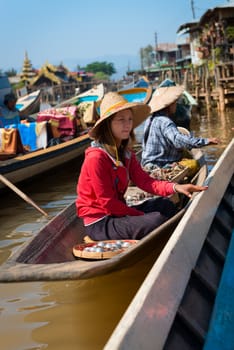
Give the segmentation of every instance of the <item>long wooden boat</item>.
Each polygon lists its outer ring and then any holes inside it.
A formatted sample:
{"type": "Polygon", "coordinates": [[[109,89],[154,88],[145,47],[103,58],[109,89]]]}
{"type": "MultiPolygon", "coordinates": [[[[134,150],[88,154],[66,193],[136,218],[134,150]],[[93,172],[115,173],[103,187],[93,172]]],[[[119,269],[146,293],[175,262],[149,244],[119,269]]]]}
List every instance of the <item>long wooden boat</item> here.
{"type": "Polygon", "coordinates": [[[152,94],[152,88],[149,84],[149,86],[143,87],[136,87],[128,89],[123,89],[118,91],[119,95],[120,94],[126,99],[130,102],[135,102],[148,103],[151,98],[152,94]]]}
{"type": "Polygon", "coordinates": [[[27,116],[37,112],[39,112],[40,106],[40,104],[41,90],[37,90],[33,92],[17,99],[16,107],[27,116]]]}
{"type": "MultiPolygon", "coordinates": [[[[9,181],[13,183],[17,183],[28,179],[52,169],[73,159],[83,154],[85,149],[90,145],[90,139],[87,133],[70,140],[47,148],[36,150],[36,151],[14,157],[15,158],[0,161],[0,174],[4,175],[9,181]]],[[[0,182],[0,189],[4,188],[4,184],[0,182]]]]}
{"type": "MultiPolygon", "coordinates": [[[[39,175],[51,169],[67,162],[83,154],[85,149],[90,145],[90,139],[87,132],[88,128],[84,130],[84,134],[67,141],[51,146],[47,147],[47,141],[42,138],[47,139],[42,134],[41,138],[42,140],[41,145],[38,150],[34,150],[24,154],[17,149],[12,154],[1,152],[0,155],[0,174],[6,176],[9,181],[16,183],[31,178],[35,175],[39,175]],[[12,159],[6,159],[10,157],[12,159]]],[[[34,119],[38,120],[40,114],[53,114],[55,110],[60,110],[71,106],[74,104],[79,109],[83,116],[84,121],[84,115],[86,110],[89,118],[94,119],[96,115],[96,111],[94,108],[90,108],[91,113],[88,110],[90,104],[100,100],[103,97],[104,91],[103,83],[99,85],[78,95],[71,99],[65,101],[55,108],[51,108],[40,113],[34,115],[34,119]]],[[[6,186],[2,183],[0,183],[0,190],[6,186]]],[[[39,89],[34,95],[40,96],[39,89]]],[[[14,137],[19,139],[21,138],[19,134],[14,137]]],[[[14,148],[10,143],[9,149],[14,148]]],[[[23,101],[23,98],[16,101],[23,101]]],[[[26,97],[25,99],[25,108],[26,106],[26,97]]],[[[33,126],[31,122],[29,126],[33,126]]],[[[45,130],[42,132],[46,133],[45,130]]]]}
{"type": "Polygon", "coordinates": [[[232,349],[234,342],[233,330],[234,326],[234,275],[233,271],[234,255],[234,217],[233,213],[234,183],[234,164],[233,160],[234,146],[234,138],[223,153],[206,179],[209,189],[197,195],[180,222],[135,296],[104,348],[105,350],[124,349],[195,349],[216,350],[232,349]]]}
{"type": "Polygon", "coordinates": [[[57,108],[64,107],[72,105],[77,105],[81,103],[82,102],[89,102],[98,101],[102,99],[105,91],[103,83],[101,83],[86,91],[74,96],[71,98],[64,101],[63,101],[55,106],[57,108]]]}
{"type": "Polygon", "coordinates": [[[128,84],[124,85],[120,90],[119,88],[119,91],[124,90],[135,88],[144,87],[149,87],[150,85],[150,83],[146,76],[143,76],[141,77],[135,81],[136,80],[134,80],[128,84]]]}
{"type": "MultiPolygon", "coordinates": [[[[73,254],[73,246],[80,243],[83,243],[85,234],[82,220],[77,217],[75,206],[75,202],[73,202],[54,218],[50,221],[28,242],[18,250],[15,254],[11,256],[1,268],[0,275],[0,281],[27,281],[50,280],[86,279],[109,273],[115,270],[126,267],[135,263],[147,256],[149,252],[160,250],[166,243],[179,221],[186,211],[186,206],[183,206],[175,216],[159,227],[152,231],[149,235],[127,250],[106,260],[87,260],[76,258],[73,254]]],[[[207,166],[203,154],[200,150],[194,150],[194,157],[201,163],[201,168],[192,181],[198,184],[203,184],[207,174],[207,166]]]]}

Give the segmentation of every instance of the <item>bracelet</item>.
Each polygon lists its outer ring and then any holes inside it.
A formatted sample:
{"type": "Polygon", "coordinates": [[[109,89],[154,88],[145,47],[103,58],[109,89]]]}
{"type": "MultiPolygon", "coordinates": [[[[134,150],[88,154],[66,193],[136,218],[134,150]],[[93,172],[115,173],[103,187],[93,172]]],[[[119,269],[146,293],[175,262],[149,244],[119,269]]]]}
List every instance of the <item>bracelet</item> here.
{"type": "Polygon", "coordinates": [[[178,193],[177,192],[175,188],[178,183],[174,183],[173,187],[174,193],[178,193]]]}

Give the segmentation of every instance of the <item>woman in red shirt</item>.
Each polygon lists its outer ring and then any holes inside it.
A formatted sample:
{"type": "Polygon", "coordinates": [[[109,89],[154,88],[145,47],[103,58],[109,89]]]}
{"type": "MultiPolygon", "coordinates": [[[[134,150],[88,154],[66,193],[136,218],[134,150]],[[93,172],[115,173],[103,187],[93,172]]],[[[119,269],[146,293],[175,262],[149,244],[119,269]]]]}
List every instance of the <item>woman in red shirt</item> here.
{"type": "Polygon", "coordinates": [[[84,160],[78,181],[76,206],[78,216],[82,218],[85,226],[86,232],[93,240],[124,239],[140,239],[167,220],[176,213],[176,206],[166,197],[176,192],[182,193],[190,197],[192,192],[206,190],[207,186],[197,186],[190,184],[181,185],[167,181],[161,181],[153,179],[143,170],[134,153],[130,148],[130,142],[134,140],[134,130],[150,113],[150,107],[142,103],[130,103],[117,93],[111,92],[105,95],[100,106],[100,117],[90,132],[90,137],[94,140],[86,151],[84,160]],[[131,180],[138,187],[147,192],[161,197],[150,199],[141,204],[134,206],[128,206],[123,197],[131,180]]]}

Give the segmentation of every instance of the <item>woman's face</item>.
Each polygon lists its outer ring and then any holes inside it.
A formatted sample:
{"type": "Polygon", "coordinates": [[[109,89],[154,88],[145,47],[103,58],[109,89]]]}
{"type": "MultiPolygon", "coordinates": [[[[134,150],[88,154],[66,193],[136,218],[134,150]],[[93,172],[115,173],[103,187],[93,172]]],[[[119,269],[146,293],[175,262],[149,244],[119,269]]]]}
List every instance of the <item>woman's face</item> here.
{"type": "Polygon", "coordinates": [[[130,135],[130,133],[133,127],[133,115],[131,109],[125,109],[127,110],[120,111],[115,114],[111,121],[111,130],[113,135],[117,142],[118,143],[120,144],[122,140],[128,139],[130,135]]]}
{"type": "Polygon", "coordinates": [[[13,110],[15,108],[16,104],[16,100],[9,100],[7,104],[7,106],[9,110],[13,110]]]}

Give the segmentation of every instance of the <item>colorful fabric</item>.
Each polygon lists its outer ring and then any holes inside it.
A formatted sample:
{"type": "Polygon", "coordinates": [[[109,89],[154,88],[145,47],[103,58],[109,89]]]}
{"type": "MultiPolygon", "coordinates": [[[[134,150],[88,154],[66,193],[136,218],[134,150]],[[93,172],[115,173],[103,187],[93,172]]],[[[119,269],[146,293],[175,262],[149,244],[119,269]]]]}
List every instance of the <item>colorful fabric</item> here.
{"type": "Polygon", "coordinates": [[[127,152],[125,156],[125,165],[121,164],[117,165],[115,159],[110,156],[101,146],[94,142],[86,151],[85,158],[78,181],[77,190],[78,196],[76,201],[77,213],[84,220],[84,224],[88,225],[98,221],[107,216],[113,216],[120,217],[128,215],[133,216],[143,215],[143,212],[132,207],[127,206],[124,197],[126,191],[130,180],[138,187],[144,191],[162,196],[167,196],[174,193],[173,187],[173,183],[166,181],[159,181],[151,178],[148,174],[144,172],[136,158],[135,154],[131,151],[127,152]]]}
{"type": "Polygon", "coordinates": [[[208,144],[208,138],[191,137],[193,136],[183,134],[179,132],[176,125],[170,118],[160,115],[156,115],[158,116],[148,118],[145,123],[144,132],[145,135],[149,134],[146,141],[143,137],[142,158],[142,166],[151,165],[156,165],[160,167],[166,166],[166,165],[171,163],[180,161],[183,156],[183,149],[189,149],[202,147],[208,144]]]}
{"type": "Polygon", "coordinates": [[[73,136],[73,138],[76,134],[77,128],[76,118],[77,114],[77,106],[69,106],[71,107],[66,107],[55,109],[49,109],[38,113],[37,117],[37,121],[40,122],[44,121],[48,121],[51,127],[52,134],[54,138],[62,137],[67,136],[73,136]]]}
{"type": "Polygon", "coordinates": [[[30,123],[12,124],[6,127],[8,129],[12,129],[10,128],[16,129],[16,127],[19,131],[21,141],[26,151],[34,151],[38,149],[45,148],[47,148],[46,147],[48,143],[47,130],[46,126],[47,122],[42,122],[38,123],[36,122],[32,122],[30,123]]]}
{"type": "Polygon", "coordinates": [[[199,162],[195,159],[190,159],[184,158],[178,163],[181,165],[190,169],[189,170],[188,176],[190,177],[196,174],[200,167],[199,162]]]}
{"type": "Polygon", "coordinates": [[[0,160],[3,160],[10,157],[15,156],[15,155],[20,153],[24,153],[24,149],[23,147],[18,129],[8,129],[0,128],[0,160]]]}

